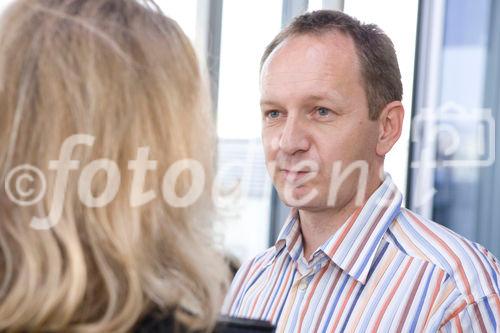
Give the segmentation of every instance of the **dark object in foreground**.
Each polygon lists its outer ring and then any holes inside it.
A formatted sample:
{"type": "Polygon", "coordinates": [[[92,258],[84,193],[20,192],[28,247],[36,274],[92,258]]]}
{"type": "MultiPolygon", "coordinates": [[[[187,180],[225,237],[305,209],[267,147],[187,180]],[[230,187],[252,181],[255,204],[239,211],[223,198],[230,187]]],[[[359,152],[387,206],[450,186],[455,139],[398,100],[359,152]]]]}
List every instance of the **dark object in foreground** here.
{"type": "MultiPolygon", "coordinates": [[[[226,316],[221,316],[217,322],[215,327],[213,333],[248,333],[252,332],[261,333],[275,333],[275,327],[266,321],[232,317],[226,316]]],[[[176,324],[170,316],[159,318],[153,315],[150,315],[142,320],[135,328],[134,333],[185,333],[190,332],[185,328],[176,324]]]]}
{"type": "Polygon", "coordinates": [[[275,333],[275,327],[270,323],[266,321],[232,317],[225,316],[221,316],[218,321],[214,331],[214,333],[239,333],[260,332],[264,332],[275,333]]]}

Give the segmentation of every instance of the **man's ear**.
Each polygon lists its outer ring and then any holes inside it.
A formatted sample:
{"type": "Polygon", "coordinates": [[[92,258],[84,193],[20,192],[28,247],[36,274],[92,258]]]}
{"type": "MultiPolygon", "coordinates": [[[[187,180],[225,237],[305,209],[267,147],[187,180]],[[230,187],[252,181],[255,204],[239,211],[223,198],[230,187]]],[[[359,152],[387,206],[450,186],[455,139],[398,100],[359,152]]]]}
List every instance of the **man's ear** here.
{"type": "Polygon", "coordinates": [[[378,119],[379,129],[379,134],[376,149],[376,154],[382,157],[386,155],[397,141],[401,135],[404,115],[404,109],[402,103],[399,101],[393,101],[385,106],[381,112],[378,119]]]}

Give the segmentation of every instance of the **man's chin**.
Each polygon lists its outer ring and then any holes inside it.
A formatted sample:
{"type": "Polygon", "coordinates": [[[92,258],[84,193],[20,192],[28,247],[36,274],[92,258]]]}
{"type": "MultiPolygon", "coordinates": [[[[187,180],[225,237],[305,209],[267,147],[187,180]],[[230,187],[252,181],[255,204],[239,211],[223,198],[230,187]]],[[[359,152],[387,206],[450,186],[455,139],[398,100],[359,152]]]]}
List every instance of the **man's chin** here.
{"type": "Polygon", "coordinates": [[[285,205],[292,208],[303,209],[309,209],[314,208],[320,206],[320,201],[319,194],[313,190],[307,187],[295,187],[286,191],[282,190],[278,190],[278,193],[281,200],[285,205]]]}

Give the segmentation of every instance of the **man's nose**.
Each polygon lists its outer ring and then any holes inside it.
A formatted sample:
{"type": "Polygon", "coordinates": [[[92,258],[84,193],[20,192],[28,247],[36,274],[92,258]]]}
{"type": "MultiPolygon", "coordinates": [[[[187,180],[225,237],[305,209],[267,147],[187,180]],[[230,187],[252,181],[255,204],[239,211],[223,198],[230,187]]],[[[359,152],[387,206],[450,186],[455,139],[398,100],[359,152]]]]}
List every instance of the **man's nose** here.
{"type": "Polygon", "coordinates": [[[296,116],[288,116],[280,136],[279,145],[280,150],[287,154],[291,155],[301,151],[308,151],[310,143],[308,137],[306,125],[303,120],[296,116]]]}

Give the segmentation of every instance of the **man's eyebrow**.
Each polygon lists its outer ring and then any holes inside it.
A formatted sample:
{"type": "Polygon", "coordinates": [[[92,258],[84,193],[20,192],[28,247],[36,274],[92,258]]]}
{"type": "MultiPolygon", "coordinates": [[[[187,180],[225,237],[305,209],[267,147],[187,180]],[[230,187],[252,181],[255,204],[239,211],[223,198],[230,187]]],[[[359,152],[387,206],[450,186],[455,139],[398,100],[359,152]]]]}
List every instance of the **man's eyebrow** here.
{"type": "MultiPolygon", "coordinates": [[[[316,94],[311,94],[307,96],[304,100],[309,102],[313,102],[317,101],[326,100],[330,101],[341,106],[344,104],[344,97],[336,91],[331,90],[323,92],[316,94]]],[[[260,106],[279,106],[280,103],[270,98],[265,98],[260,100],[260,106]]]]}
{"type": "Polygon", "coordinates": [[[329,91],[322,92],[321,94],[312,94],[305,99],[314,101],[321,100],[329,100],[340,103],[343,102],[344,99],[341,94],[340,94],[336,91],[329,90],[329,91]]]}
{"type": "Polygon", "coordinates": [[[316,101],[320,100],[329,99],[329,96],[313,95],[311,95],[307,97],[306,100],[311,101],[316,101]]]}
{"type": "Polygon", "coordinates": [[[262,99],[264,100],[260,100],[260,104],[261,106],[266,105],[275,105],[279,104],[273,101],[274,100],[266,99],[262,99]]]}

